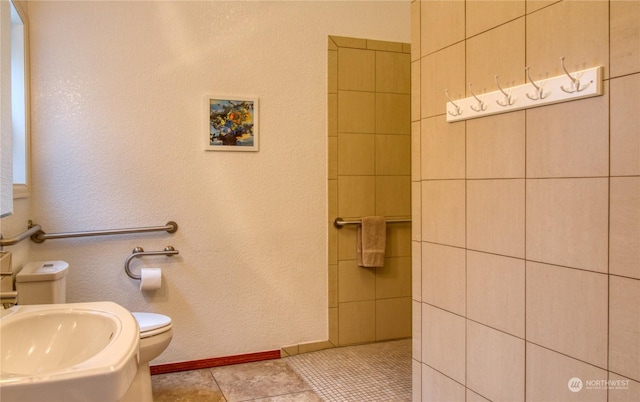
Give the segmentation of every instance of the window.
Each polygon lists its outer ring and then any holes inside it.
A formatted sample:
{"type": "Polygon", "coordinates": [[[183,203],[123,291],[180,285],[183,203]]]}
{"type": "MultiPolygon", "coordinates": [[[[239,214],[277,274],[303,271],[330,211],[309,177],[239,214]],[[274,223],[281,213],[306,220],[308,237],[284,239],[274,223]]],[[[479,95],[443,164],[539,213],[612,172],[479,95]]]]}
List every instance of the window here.
{"type": "Polygon", "coordinates": [[[11,215],[13,208],[13,198],[28,197],[28,146],[29,142],[28,95],[28,29],[23,11],[20,4],[14,4],[12,0],[0,0],[0,135],[0,217],[11,215]]]}
{"type": "Polygon", "coordinates": [[[14,197],[21,196],[25,189],[15,187],[18,186],[26,187],[27,183],[27,116],[26,112],[27,108],[26,87],[26,53],[25,28],[22,17],[12,2],[10,2],[11,6],[11,105],[12,127],[12,146],[14,197]]]}

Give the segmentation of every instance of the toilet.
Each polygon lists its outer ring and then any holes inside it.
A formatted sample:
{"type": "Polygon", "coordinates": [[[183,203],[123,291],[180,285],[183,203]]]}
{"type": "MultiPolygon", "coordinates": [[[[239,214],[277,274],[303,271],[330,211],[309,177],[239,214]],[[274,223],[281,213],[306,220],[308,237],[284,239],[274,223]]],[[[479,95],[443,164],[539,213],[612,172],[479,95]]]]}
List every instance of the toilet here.
{"type": "MultiPolygon", "coordinates": [[[[159,356],[169,345],[173,335],[171,317],[155,313],[137,312],[131,312],[138,324],[140,331],[138,366],[136,374],[130,387],[120,402],[153,402],[151,384],[149,362],[159,356]]],[[[41,304],[49,304],[66,303],[66,276],[69,264],[63,261],[44,261],[28,263],[16,276],[16,290],[18,294],[18,305],[41,304]]]]}

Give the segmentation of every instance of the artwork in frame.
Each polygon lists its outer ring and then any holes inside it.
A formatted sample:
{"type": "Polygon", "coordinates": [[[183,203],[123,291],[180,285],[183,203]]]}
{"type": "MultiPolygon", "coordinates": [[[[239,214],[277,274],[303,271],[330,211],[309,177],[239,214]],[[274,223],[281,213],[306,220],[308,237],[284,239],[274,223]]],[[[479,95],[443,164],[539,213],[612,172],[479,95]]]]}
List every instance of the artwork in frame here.
{"type": "Polygon", "coordinates": [[[206,95],[205,100],[205,150],[218,151],[258,151],[258,101],[257,97],[206,95]]]}

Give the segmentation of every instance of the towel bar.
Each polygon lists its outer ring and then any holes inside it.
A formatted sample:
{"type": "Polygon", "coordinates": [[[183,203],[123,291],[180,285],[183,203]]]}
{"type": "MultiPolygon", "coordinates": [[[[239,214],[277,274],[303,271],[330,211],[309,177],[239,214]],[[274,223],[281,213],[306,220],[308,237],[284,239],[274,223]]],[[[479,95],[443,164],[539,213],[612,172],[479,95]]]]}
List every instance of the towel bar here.
{"type": "MultiPolygon", "coordinates": [[[[334,226],[339,229],[346,225],[359,225],[363,222],[362,221],[361,219],[353,220],[345,220],[341,217],[337,217],[334,221],[334,226]]],[[[412,221],[411,218],[399,218],[397,219],[388,219],[387,218],[386,223],[409,223],[412,221]]]]}

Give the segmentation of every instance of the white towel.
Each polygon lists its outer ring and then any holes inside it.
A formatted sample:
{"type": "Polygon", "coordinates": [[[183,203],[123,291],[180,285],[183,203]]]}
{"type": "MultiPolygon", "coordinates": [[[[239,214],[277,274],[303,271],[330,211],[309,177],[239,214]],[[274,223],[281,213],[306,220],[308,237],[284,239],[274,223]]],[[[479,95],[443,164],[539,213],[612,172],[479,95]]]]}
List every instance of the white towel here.
{"type": "Polygon", "coordinates": [[[386,222],[384,217],[378,216],[372,216],[368,217],[362,217],[362,224],[358,227],[357,236],[357,261],[359,266],[364,267],[380,267],[384,266],[386,242],[386,222]]]}

